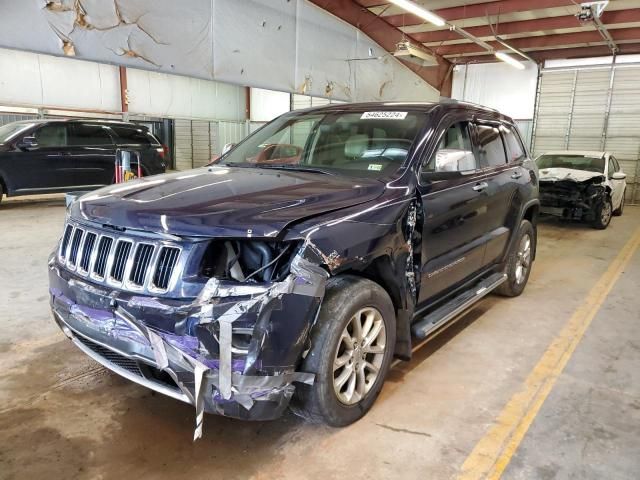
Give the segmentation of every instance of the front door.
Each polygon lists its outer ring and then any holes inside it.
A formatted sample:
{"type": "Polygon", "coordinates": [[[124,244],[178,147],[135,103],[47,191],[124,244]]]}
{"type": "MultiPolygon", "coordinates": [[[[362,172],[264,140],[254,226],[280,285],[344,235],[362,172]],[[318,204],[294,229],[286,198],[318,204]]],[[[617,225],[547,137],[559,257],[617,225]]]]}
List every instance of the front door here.
{"type": "Polygon", "coordinates": [[[65,150],[67,146],[67,129],[65,123],[52,123],[44,125],[28,135],[35,138],[36,145],[24,151],[17,150],[12,153],[11,175],[14,191],[26,193],[37,191],[55,191],[64,185],[65,180],[61,172],[65,166],[65,150]]]}

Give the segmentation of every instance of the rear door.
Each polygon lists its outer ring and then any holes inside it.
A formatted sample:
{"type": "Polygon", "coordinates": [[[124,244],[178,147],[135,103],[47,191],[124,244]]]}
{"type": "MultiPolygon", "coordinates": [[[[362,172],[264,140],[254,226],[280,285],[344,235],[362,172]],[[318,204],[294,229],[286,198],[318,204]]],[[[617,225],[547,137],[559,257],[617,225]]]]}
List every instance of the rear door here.
{"type": "Polygon", "coordinates": [[[480,120],[475,123],[475,135],[480,165],[484,173],[488,188],[483,191],[488,211],[483,226],[483,242],[486,246],[482,262],[482,266],[487,266],[499,260],[507,246],[510,235],[514,228],[519,210],[514,202],[518,189],[518,183],[525,173],[522,165],[525,155],[522,150],[511,153],[511,149],[507,150],[506,139],[508,135],[511,141],[513,132],[501,123],[480,120]],[[513,161],[508,161],[508,156],[513,155],[513,161]]]}
{"type": "Polygon", "coordinates": [[[68,169],[67,173],[74,185],[90,188],[111,184],[114,177],[115,147],[108,129],[104,124],[88,122],[74,122],[69,124],[69,144],[66,152],[68,169]]]}
{"type": "MultiPolygon", "coordinates": [[[[142,174],[145,176],[164,172],[165,167],[164,148],[160,143],[148,130],[145,126],[132,124],[131,126],[112,125],[111,130],[116,134],[116,142],[119,148],[134,150],[140,152],[143,169],[142,174]]],[[[132,168],[136,169],[138,166],[134,164],[132,168]]]]}
{"type": "Polygon", "coordinates": [[[54,122],[45,124],[26,134],[26,136],[33,136],[36,142],[35,146],[23,151],[17,150],[12,153],[12,163],[10,171],[13,188],[17,193],[31,193],[37,191],[54,191],[64,189],[65,183],[63,172],[65,163],[64,155],[68,139],[67,128],[65,122],[54,122]]]}
{"type": "Polygon", "coordinates": [[[440,180],[428,180],[428,175],[421,175],[421,182],[419,186],[424,212],[424,223],[422,239],[422,255],[421,286],[418,302],[422,303],[471,276],[481,268],[484,249],[482,242],[483,226],[487,216],[487,200],[483,191],[487,188],[486,180],[475,155],[471,139],[472,125],[465,116],[450,119],[441,125],[437,134],[439,138],[435,151],[429,152],[422,165],[422,173],[438,173],[437,160],[439,151],[458,151],[465,156],[465,174],[452,179],[440,180]]]}

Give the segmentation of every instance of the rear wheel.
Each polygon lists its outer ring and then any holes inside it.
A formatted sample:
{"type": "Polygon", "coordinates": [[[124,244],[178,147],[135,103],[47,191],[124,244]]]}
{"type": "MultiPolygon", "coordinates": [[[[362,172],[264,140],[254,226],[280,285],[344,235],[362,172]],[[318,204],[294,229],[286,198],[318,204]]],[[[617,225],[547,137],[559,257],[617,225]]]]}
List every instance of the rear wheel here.
{"type": "Polygon", "coordinates": [[[606,229],[611,221],[612,213],[612,204],[610,198],[605,198],[598,206],[595,211],[595,218],[593,222],[592,221],[592,226],[597,229],[606,229]]]}
{"type": "Polygon", "coordinates": [[[0,179],[0,204],[2,201],[4,193],[4,189],[2,181],[0,179]]]}
{"type": "Polygon", "coordinates": [[[333,426],[345,426],[358,420],[371,408],[381,389],[392,359],[395,342],[395,310],[387,292],[377,284],[369,280],[356,277],[347,276],[337,278],[328,286],[318,319],[311,332],[311,347],[300,370],[316,374],[314,385],[298,385],[291,406],[293,412],[311,422],[327,424],[333,426]]]}
{"type": "Polygon", "coordinates": [[[509,254],[505,271],[507,277],[506,281],[496,288],[495,292],[504,296],[514,297],[519,295],[523,292],[528,280],[535,250],[536,240],[535,231],[531,223],[527,220],[522,220],[512,250],[509,254]]]}

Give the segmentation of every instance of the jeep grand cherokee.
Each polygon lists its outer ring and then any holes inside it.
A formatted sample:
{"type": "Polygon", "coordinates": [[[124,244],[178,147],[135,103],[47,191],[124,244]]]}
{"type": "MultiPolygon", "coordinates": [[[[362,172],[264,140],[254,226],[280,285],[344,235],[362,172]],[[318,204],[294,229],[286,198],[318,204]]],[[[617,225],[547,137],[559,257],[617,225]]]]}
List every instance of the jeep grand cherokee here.
{"type": "Polygon", "coordinates": [[[412,339],[430,339],[491,290],[510,297],[524,290],[535,254],[538,201],[537,171],[512,120],[492,110],[467,104],[451,102],[428,104],[383,103],[338,105],[289,113],[275,119],[224,154],[214,166],[136,180],[84,195],[70,206],[62,237],[49,262],[51,304],[56,321],[67,336],[89,356],[128,379],[195,406],[196,436],[200,436],[204,411],[244,419],[277,418],[287,406],[309,420],[340,426],[356,421],[368,411],[380,391],[393,357],[410,359],[412,339]]]}

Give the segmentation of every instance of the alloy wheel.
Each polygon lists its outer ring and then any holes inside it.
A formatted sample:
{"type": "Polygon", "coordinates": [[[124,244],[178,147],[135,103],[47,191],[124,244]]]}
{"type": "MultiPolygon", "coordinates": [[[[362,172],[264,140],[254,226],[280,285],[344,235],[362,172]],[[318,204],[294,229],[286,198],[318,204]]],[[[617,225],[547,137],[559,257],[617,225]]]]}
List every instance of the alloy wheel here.
{"type": "Polygon", "coordinates": [[[610,202],[606,200],[602,207],[601,212],[601,221],[602,225],[607,225],[611,217],[612,213],[612,207],[610,202]]]}
{"type": "Polygon", "coordinates": [[[517,255],[515,269],[515,277],[517,284],[521,284],[525,279],[531,263],[531,237],[526,233],[521,239],[518,250],[517,255]]]}
{"type": "Polygon", "coordinates": [[[351,405],[358,403],[366,396],[376,382],[384,359],[386,344],[386,329],[382,315],[377,309],[370,307],[359,309],[351,318],[344,329],[340,337],[333,364],[334,391],[339,401],[344,404],[351,405]]]}

